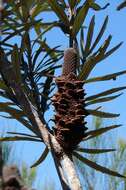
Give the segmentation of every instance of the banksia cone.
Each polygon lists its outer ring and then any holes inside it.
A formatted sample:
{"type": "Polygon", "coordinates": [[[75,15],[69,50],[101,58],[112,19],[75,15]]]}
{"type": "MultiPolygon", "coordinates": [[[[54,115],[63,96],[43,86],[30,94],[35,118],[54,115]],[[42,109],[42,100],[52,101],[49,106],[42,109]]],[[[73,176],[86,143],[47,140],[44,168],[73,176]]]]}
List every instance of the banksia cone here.
{"type": "Polygon", "coordinates": [[[84,119],[88,114],[86,110],[85,109],[85,102],[84,98],[85,94],[83,89],[83,85],[84,85],[83,81],[78,80],[76,75],[77,59],[77,54],[75,50],[76,49],[70,48],[65,51],[64,56],[64,62],[63,67],[62,76],[56,79],[56,83],[58,88],[58,92],[53,96],[52,101],[56,111],[55,120],[54,119],[55,123],[54,133],[56,137],[57,140],[64,149],[64,150],[68,151],[73,150],[82,139],[85,135],[85,132],[87,128],[85,127],[86,121],[85,123],[84,119]]]}

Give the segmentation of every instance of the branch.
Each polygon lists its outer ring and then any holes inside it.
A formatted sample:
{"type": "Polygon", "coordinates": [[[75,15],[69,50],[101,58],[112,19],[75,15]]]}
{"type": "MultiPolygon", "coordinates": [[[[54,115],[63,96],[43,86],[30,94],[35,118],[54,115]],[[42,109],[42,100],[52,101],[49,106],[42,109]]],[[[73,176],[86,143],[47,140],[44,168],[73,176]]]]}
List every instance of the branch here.
{"type": "Polygon", "coordinates": [[[33,129],[38,136],[42,139],[47,146],[51,152],[56,166],[57,170],[62,186],[63,190],[82,190],[79,179],[77,177],[73,162],[72,157],[64,153],[64,151],[55,138],[48,130],[44,124],[42,122],[39,117],[39,115],[35,108],[31,103],[24,91],[23,91],[21,82],[17,81],[13,67],[12,63],[9,63],[3,50],[1,51],[2,53],[0,67],[0,72],[6,81],[7,85],[11,88],[15,96],[23,110],[26,114],[31,123],[32,123],[33,129]]]}

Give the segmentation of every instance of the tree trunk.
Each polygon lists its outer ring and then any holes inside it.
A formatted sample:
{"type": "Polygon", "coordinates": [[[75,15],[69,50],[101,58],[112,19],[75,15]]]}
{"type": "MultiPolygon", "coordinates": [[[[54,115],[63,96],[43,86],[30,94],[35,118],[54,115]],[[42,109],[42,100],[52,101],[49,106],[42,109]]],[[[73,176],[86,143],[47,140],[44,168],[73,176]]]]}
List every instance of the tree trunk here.
{"type": "Polygon", "coordinates": [[[63,190],[82,190],[82,189],[79,178],[78,178],[74,165],[72,157],[72,154],[66,154],[60,146],[58,142],[56,140],[54,136],[50,135],[48,136],[50,136],[49,139],[50,139],[49,142],[50,146],[49,144],[52,154],[53,158],[57,171],[61,184],[63,190]]]}

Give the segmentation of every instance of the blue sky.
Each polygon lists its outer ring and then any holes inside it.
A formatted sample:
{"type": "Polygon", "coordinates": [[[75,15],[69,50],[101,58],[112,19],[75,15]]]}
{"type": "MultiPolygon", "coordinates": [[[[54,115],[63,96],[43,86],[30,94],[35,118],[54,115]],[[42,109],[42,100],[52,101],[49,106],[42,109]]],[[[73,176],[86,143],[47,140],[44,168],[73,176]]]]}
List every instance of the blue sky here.
{"type": "MultiPolygon", "coordinates": [[[[111,0],[111,4],[107,9],[103,11],[90,13],[85,24],[88,25],[88,22],[92,14],[96,14],[96,36],[99,30],[99,29],[103,22],[106,15],[109,15],[109,21],[107,29],[105,34],[103,40],[111,33],[113,37],[111,47],[117,44],[121,41],[124,41],[123,45],[111,56],[98,64],[91,74],[91,77],[95,76],[99,76],[120,71],[122,70],[126,70],[126,29],[125,25],[126,15],[125,9],[119,12],[115,10],[117,6],[120,2],[120,0],[111,0]]],[[[33,163],[39,157],[44,146],[39,143],[22,142],[18,142],[15,147],[14,154],[16,154],[19,162],[25,161],[30,167],[33,163]]],[[[125,138],[126,134],[126,91],[122,96],[110,103],[104,103],[103,107],[105,111],[120,113],[120,117],[116,119],[109,121],[115,123],[123,124],[123,127],[117,130],[118,137],[125,138]]],[[[56,185],[58,190],[60,185],[57,176],[51,157],[50,155],[43,164],[38,167],[38,175],[36,184],[40,181],[41,185],[45,178],[52,179],[56,179],[56,185]]],[[[126,85],[126,76],[124,75],[120,77],[114,83],[113,81],[107,82],[93,83],[85,86],[86,90],[88,94],[94,94],[113,87],[124,86],[126,85]]],[[[64,49],[68,47],[68,42],[67,37],[63,35],[59,29],[54,29],[49,32],[47,40],[51,46],[63,45],[61,47],[64,49]]],[[[14,130],[22,132],[27,132],[27,130],[18,123],[19,122],[3,119],[1,116],[0,120],[0,124],[1,128],[6,127],[8,128],[8,131],[14,130]]],[[[54,19],[55,16],[51,17],[46,15],[45,18],[49,20],[54,19]]],[[[109,1],[102,1],[102,6],[109,1]]],[[[101,2],[100,0],[95,2],[101,2]]],[[[108,124],[108,120],[104,120],[107,122],[108,124]]]]}

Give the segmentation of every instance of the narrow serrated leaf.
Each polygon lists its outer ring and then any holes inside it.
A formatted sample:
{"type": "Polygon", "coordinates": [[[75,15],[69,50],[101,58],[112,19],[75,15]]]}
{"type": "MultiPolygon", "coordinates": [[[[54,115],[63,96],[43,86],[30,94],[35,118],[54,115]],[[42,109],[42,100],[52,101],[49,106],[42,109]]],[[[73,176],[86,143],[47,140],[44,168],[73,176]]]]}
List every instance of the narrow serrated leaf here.
{"type": "Polygon", "coordinates": [[[120,42],[120,43],[107,52],[102,59],[102,60],[106,58],[112,54],[118,49],[120,48],[120,47],[123,43],[124,42],[120,42]]]}
{"type": "Polygon", "coordinates": [[[86,158],[82,156],[76,152],[73,152],[73,155],[85,164],[94,169],[103,173],[113,176],[124,178],[126,178],[126,177],[116,172],[111,170],[96,163],[90,160],[89,160],[86,158]]]}
{"type": "Polygon", "coordinates": [[[85,101],[90,101],[96,99],[100,97],[105,96],[112,94],[116,92],[118,92],[122,90],[126,89],[126,86],[123,87],[113,88],[102,92],[94,95],[92,96],[88,96],[90,97],[85,98],[85,101]]]}
{"type": "Polygon", "coordinates": [[[106,27],[108,23],[108,15],[105,19],[100,31],[97,36],[96,39],[93,44],[89,52],[91,55],[92,52],[95,48],[101,39],[106,29],[106,27]]]}
{"type": "Polygon", "coordinates": [[[63,23],[67,26],[69,26],[69,21],[63,9],[56,0],[48,0],[48,2],[51,7],[56,14],[63,23]]]}
{"type": "Polygon", "coordinates": [[[12,137],[1,137],[0,140],[1,142],[6,141],[30,141],[41,142],[41,140],[34,138],[26,137],[18,136],[14,136],[12,137]]]}
{"type": "Polygon", "coordinates": [[[114,151],[116,151],[116,149],[96,149],[82,148],[77,148],[76,151],[90,154],[97,154],[106,153],[114,151]]]}
{"type": "Polygon", "coordinates": [[[103,118],[112,118],[117,117],[121,114],[116,114],[105,112],[95,110],[87,109],[87,112],[92,115],[95,116],[103,118]]]}
{"type": "Polygon", "coordinates": [[[112,35],[109,35],[107,39],[105,40],[103,44],[99,49],[98,51],[100,52],[98,53],[103,55],[106,51],[110,44],[112,37],[112,35]]]}
{"type": "Polygon", "coordinates": [[[87,36],[85,48],[85,53],[87,56],[91,45],[91,44],[93,36],[95,23],[95,15],[94,15],[91,20],[90,23],[87,34],[87,36]]]}
{"type": "MultiPolygon", "coordinates": [[[[90,83],[90,82],[106,81],[106,80],[111,80],[112,79],[112,80],[116,80],[116,78],[121,75],[126,74],[126,70],[120,72],[114,73],[113,74],[108,74],[108,75],[100,76],[100,77],[94,77],[94,78],[90,78],[90,79],[84,81],[85,83],[90,83]]],[[[81,76],[80,77],[81,77],[81,76]]],[[[80,79],[81,79],[81,78],[80,79]]]]}
{"type": "Polygon", "coordinates": [[[91,72],[94,68],[96,65],[97,64],[109,56],[113,53],[120,47],[122,43],[119,44],[106,53],[105,53],[107,48],[108,48],[109,45],[112,37],[110,34],[109,36],[105,41],[103,45],[101,46],[97,52],[98,53],[95,53],[87,59],[85,63],[84,63],[81,71],[79,75],[79,78],[85,80],[83,79],[87,79],[91,72]]]}
{"type": "Polygon", "coordinates": [[[39,137],[35,135],[31,135],[26,133],[12,132],[7,132],[7,134],[19,135],[27,137],[35,138],[39,138],[39,137]]]}
{"type": "Polygon", "coordinates": [[[97,99],[95,99],[86,103],[86,107],[87,106],[94,104],[103,102],[107,102],[115,99],[121,95],[123,94],[121,92],[120,94],[113,96],[106,97],[97,99]]]}
{"type": "Polygon", "coordinates": [[[88,2],[87,1],[87,0],[86,1],[79,10],[78,14],[76,16],[74,21],[72,33],[74,39],[75,38],[81,27],[82,26],[88,12],[90,6],[88,2]]]}
{"type": "Polygon", "coordinates": [[[90,140],[88,139],[94,138],[103,134],[111,130],[122,126],[123,125],[114,125],[110,126],[98,129],[94,130],[92,130],[88,132],[85,134],[87,136],[83,138],[83,141],[90,140]]]}

